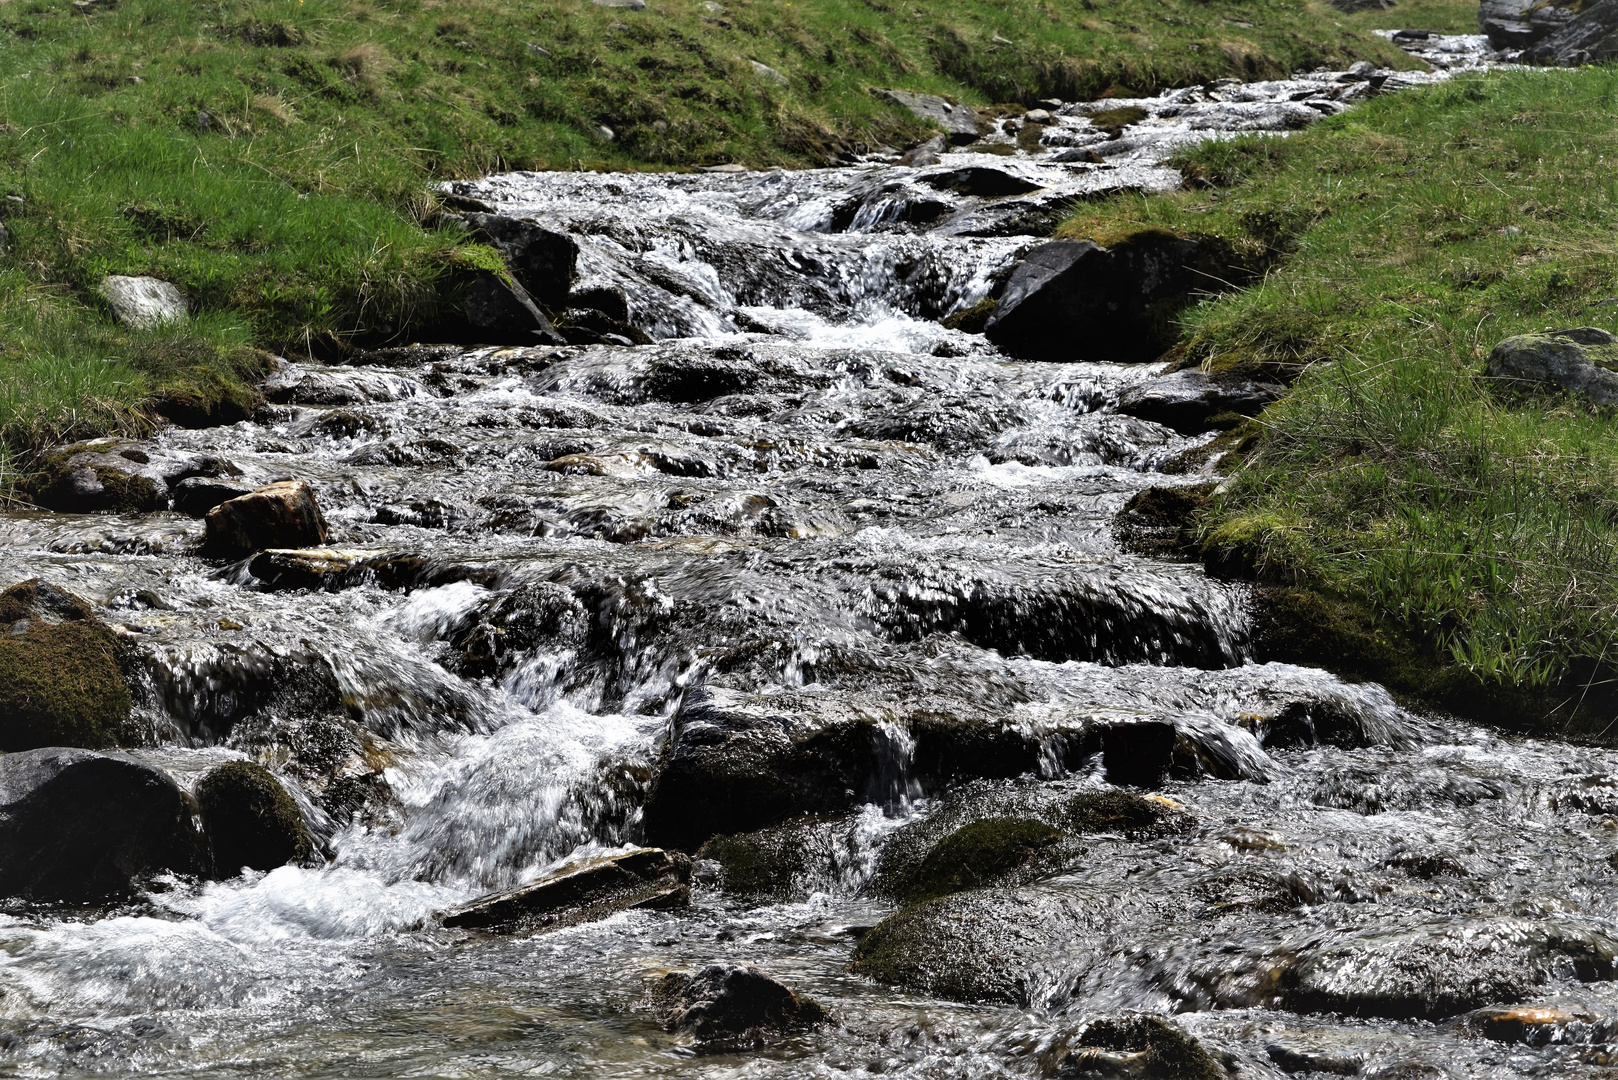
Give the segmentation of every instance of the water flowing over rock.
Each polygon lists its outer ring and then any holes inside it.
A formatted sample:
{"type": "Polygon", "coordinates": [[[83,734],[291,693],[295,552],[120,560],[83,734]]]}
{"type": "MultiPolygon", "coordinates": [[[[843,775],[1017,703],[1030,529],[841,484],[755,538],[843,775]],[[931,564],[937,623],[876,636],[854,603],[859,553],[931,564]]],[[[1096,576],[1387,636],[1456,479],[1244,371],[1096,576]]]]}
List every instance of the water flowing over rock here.
{"type": "MultiPolygon", "coordinates": [[[[224,426],[59,448],[32,503],[0,513],[0,659],[47,636],[82,654],[92,630],[126,706],[105,727],[133,749],[7,753],[0,775],[43,752],[117,774],[34,812],[50,778],[0,807],[0,868],[70,868],[61,828],[88,844],[116,825],[140,857],[93,890],[60,888],[42,871],[5,890],[115,907],[65,911],[16,895],[0,922],[0,1045],[39,1074],[275,1072],[504,1075],[877,1073],[905,1078],[1136,1075],[1579,1075],[1611,1053],[1615,754],[1406,712],[1383,687],[1318,671],[1308,605],[1284,590],[1209,577],[1195,558],[1195,508],[1219,477],[1195,472],[1214,428],[1262,404],[1263,387],[1209,403],[1198,379],[1119,359],[1021,361],[973,332],[1075,198],[1176,185],[1173,148],[1235,131],[1287,132],[1377,94],[1446,76],[1356,69],[983,116],[975,141],[804,172],[519,173],[445,185],[444,205],[494,246],[571,344],[426,343],[276,363],[261,408],[224,426]],[[207,518],[278,482],[302,526],[296,539],[249,533],[222,559],[201,548],[207,518]],[[281,846],[232,855],[212,775],[252,774],[233,794],[281,846]],[[1201,411],[1182,416],[1153,394],[1178,385],[1201,411]]],[[[1480,37],[1426,36],[1422,50],[1461,71],[1491,53],[1480,37]]]]}

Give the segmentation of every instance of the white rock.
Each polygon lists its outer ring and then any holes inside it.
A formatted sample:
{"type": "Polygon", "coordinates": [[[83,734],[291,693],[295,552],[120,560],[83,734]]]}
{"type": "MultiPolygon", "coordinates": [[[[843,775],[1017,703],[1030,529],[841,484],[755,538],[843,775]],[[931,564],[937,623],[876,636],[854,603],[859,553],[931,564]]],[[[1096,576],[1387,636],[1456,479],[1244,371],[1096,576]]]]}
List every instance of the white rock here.
{"type": "Polygon", "coordinates": [[[118,320],[127,325],[139,328],[151,328],[166,322],[184,319],[188,314],[188,302],[181,290],[173,284],[149,277],[111,275],[104,279],[99,288],[100,294],[107,300],[118,320]]]}
{"type": "Polygon", "coordinates": [[[789,86],[788,78],[775,69],[758,61],[749,60],[750,64],[757,74],[767,81],[781,87],[789,86]]]}
{"type": "Polygon", "coordinates": [[[593,0],[594,5],[599,6],[639,11],[647,8],[646,0],[593,0]]]}

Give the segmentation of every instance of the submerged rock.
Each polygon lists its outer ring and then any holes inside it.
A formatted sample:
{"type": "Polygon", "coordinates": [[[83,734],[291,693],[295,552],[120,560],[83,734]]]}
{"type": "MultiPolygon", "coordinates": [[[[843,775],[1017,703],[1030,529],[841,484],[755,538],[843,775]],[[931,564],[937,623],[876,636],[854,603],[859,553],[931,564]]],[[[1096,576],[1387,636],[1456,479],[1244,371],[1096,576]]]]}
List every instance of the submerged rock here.
{"type": "Polygon", "coordinates": [[[93,618],[91,607],[79,597],[39,579],[29,579],[0,592],[0,752],[24,751],[42,747],[106,747],[120,742],[132,702],[122,671],[123,644],[114,632],[93,618]]]}
{"type": "Polygon", "coordinates": [[[1059,1080],[1097,1080],[1126,1077],[1142,1080],[1228,1080],[1229,1072],[1200,1042],[1169,1022],[1153,1016],[1134,1015],[1099,1020],[1091,1024],[1077,1039],[1077,1047],[1067,1053],[1060,1063],[1057,1073],[1059,1080]]]}
{"type": "Polygon", "coordinates": [[[502,932],[540,932],[600,919],[622,910],[680,908],[689,904],[691,861],[684,855],[655,848],[641,848],[619,855],[589,860],[569,866],[522,888],[487,895],[442,915],[444,927],[502,932]]]}
{"type": "Polygon", "coordinates": [[[216,872],[225,877],[234,876],[244,867],[264,872],[308,856],[312,844],[297,804],[273,774],[261,766],[237,760],[211,769],[196,786],[196,799],[200,805],[216,872]]]}
{"type": "Polygon", "coordinates": [[[1552,1043],[1608,1041],[1615,1027],[1611,1021],[1603,1023],[1598,1016],[1580,1007],[1537,1006],[1497,1007],[1480,1009],[1465,1017],[1466,1027],[1494,1041],[1542,1046],[1552,1043]]]}
{"type": "Polygon", "coordinates": [[[0,895],[47,902],[94,903],[129,896],[150,878],[162,873],[204,874],[209,862],[206,840],[195,824],[198,804],[162,771],[125,757],[76,749],[43,748],[0,756],[0,895]]]}
{"type": "Polygon", "coordinates": [[[223,502],[208,512],[205,521],[203,549],[207,554],[227,558],[238,558],[263,549],[317,547],[326,541],[327,527],[311,486],[304,481],[280,481],[260,487],[250,494],[223,502]]]}
{"type": "Polygon", "coordinates": [[[101,282],[98,290],[120,322],[139,329],[154,328],[166,322],[182,320],[189,314],[189,304],[183,292],[173,284],[155,278],[117,275],[110,275],[101,282]]]}
{"type": "Polygon", "coordinates": [[[699,1044],[760,1045],[769,1037],[815,1028],[828,1020],[825,1010],[813,1000],[800,996],[752,965],[712,965],[693,974],[670,972],[652,994],[665,1030],[691,1034],[699,1044]]]}
{"type": "Polygon", "coordinates": [[[1495,1003],[1522,1002],[1557,972],[1566,972],[1585,982],[1613,979],[1618,942],[1604,925],[1581,919],[1468,918],[1390,930],[1373,930],[1353,938],[1325,943],[1302,953],[1282,975],[1284,1006],[1296,1012],[1338,1012],[1350,1016],[1437,1020],[1495,1003]]]}
{"type": "Polygon", "coordinates": [[[1618,338],[1600,329],[1585,327],[1512,336],[1498,343],[1488,357],[1487,371],[1490,376],[1521,387],[1529,387],[1535,384],[1550,384],[1571,392],[1584,394],[1596,405],[1618,404],[1618,338]]]}

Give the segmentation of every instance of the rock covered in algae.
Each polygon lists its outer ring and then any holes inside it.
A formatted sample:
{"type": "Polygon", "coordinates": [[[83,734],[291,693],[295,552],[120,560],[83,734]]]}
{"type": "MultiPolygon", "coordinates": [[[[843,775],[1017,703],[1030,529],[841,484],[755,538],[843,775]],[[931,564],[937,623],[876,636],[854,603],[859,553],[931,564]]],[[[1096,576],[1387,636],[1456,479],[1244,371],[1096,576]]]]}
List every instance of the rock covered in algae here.
{"type": "Polygon", "coordinates": [[[243,761],[233,761],[210,770],[197,785],[196,796],[202,811],[218,874],[230,877],[245,867],[265,872],[307,856],[312,846],[300,809],[277,778],[262,766],[243,761]]]}

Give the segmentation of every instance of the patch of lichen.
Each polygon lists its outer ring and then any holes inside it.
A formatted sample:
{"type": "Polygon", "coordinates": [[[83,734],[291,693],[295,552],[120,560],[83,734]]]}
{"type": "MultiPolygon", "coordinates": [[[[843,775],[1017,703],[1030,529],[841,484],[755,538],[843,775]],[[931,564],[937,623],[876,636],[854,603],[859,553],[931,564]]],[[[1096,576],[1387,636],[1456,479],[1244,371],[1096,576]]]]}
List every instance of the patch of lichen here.
{"type": "Polygon", "coordinates": [[[231,761],[212,770],[197,784],[196,797],[201,807],[218,874],[231,877],[244,866],[265,871],[305,858],[313,847],[299,808],[274,775],[261,766],[245,761],[231,761]]]}
{"type": "MultiPolygon", "coordinates": [[[[87,622],[48,623],[33,621],[20,632],[0,633],[0,751],[9,752],[48,746],[100,748],[116,744],[129,717],[132,702],[120,666],[120,644],[115,634],[103,625],[87,622]]],[[[17,614],[10,602],[0,617],[17,614]]]]}
{"type": "Polygon", "coordinates": [[[920,863],[895,879],[881,884],[882,889],[905,903],[914,903],[953,893],[979,888],[1003,880],[1034,861],[1062,837],[1061,831],[1043,822],[1025,818],[989,818],[974,822],[954,831],[935,844],[920,863]]]}

